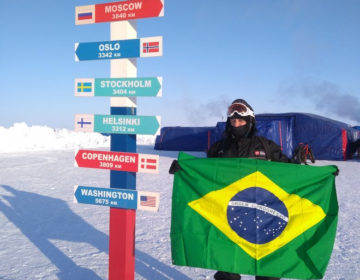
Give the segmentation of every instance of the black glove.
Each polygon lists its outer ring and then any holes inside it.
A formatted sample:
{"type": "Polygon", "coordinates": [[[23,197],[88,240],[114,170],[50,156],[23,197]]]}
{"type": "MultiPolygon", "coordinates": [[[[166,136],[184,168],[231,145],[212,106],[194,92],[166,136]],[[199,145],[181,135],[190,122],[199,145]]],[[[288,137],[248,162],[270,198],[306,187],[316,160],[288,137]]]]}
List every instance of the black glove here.
{"type": "Polygon", "coordinates": [[[307,164],[307,160],[309,159],[312,163],[315,163],[315,158],[313,154],[312,150],[308,144],[300,143],[296,149],[295,149],[293,157],[293,160],[300,164],[302,163],[307,164]]]}
{"type": "Polygon", "coordinates": [[[169,174],[173,174],[181,169],[181,168],[177,160],[174,160],[171,165],[169,170],[169,174]]]}

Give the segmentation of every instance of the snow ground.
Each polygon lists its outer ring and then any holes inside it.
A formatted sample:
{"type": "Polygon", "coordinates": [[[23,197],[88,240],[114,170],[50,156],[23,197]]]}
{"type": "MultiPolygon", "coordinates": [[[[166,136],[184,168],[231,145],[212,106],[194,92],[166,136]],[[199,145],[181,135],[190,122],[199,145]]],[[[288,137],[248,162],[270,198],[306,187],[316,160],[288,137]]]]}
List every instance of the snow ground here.
{"type": "MultiPolygon", "coordinates": [[[[73,187],[77,184],[89,186],[109,187],[109,171],[74,167],[74,150],[54,151],[11,153],[0,153],[0,279],[12,280],[23,279],[87,279],[107,279],[108,269],[108,228],[109,208],[102,206],[78,204],[73,202],[73,187]]],[[[170,248],[170,236],[171,197],[173,176],[168,174],[168,169],[173,159],[177,158],[177,152],[157,151],[150,146],[138,146],[138,153],[154,153],[160,155],[160,173],[156,175],[137,173],[137,189],[161,192],[159,213],[138,211],[136,222],[136,280],[144,279],[151,280],[173,279],[190,280],[212,279],[213,271],[195,268],[179,267],[171,265],[170,248]]],[[[319,161],[317,165],[335,164],[339,167],[340,173],[336,180],[340,209],[338,231],[333,253],[324,279],[339,280],[360,280],[360,238],[358,232],[360,228],[360,191],[359,161],[336,162],[326,161],[319,161]]],[[[245,275],[244,280],[255,279],[245,275]]],[[[201,152],[192,154],[201,156],[201,152]]]]}

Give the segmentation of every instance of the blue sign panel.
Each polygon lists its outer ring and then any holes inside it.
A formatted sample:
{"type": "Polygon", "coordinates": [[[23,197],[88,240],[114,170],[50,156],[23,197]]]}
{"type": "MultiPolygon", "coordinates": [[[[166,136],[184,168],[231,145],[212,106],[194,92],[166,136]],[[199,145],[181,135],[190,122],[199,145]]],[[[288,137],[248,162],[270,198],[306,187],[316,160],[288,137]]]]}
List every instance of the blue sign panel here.
{"type": "Polygon", "coordinates": [[[94,131],[102,133],[127,134],[134,134],[153,135],[157,134],[160,128],[160,117],[154,116],[142,116],[120,115],[94,115],[94,131]]]}
{"type": "Polygon", "coordinates": [[[79,203],[108,206],[111,207],[127,209],[137,209],[137,200],[138,192],[135,190],[121,189],[111,188],[104,188],[81,186],[75,186],[74,194],[77,201],[79,203]]]}
{"type": "Polygon", "coordinates": [[[163,49],[162,44],[162,36],[158,36],[154,37],[150,37],[135,39],[95,42],[75,43],[75,61],[93,60],[116,59],[129,58],[162,56],[163,49]]]}
{"type": "Polygon", "coordinates": [[[140,39],[132,39],[128,40],[121,40],[109,41],[95,42],[77,43],[75,47],[75,52],[76,56],[75,58],[77,61],[92,60],[115,59],[140,57],[140,39]]]}

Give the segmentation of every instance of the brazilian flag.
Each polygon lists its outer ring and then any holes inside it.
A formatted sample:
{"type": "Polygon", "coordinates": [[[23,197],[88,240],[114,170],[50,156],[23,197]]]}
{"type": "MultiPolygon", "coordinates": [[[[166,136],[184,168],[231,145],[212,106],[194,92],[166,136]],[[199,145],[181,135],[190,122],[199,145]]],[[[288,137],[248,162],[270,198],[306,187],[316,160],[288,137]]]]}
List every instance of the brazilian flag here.
{"type": "Polygon", "coordinates": [[[180,152],[178,160],[181,169],[175,173],[172,202],[171,235],[172,260],[174,265],[197,267],[251,275],[304,279],[322,279],[331,255],[336,234],[338,207],[335,185],[336,166],[312,166],[273,162],[243,158],[198,158],[180,152]]]}

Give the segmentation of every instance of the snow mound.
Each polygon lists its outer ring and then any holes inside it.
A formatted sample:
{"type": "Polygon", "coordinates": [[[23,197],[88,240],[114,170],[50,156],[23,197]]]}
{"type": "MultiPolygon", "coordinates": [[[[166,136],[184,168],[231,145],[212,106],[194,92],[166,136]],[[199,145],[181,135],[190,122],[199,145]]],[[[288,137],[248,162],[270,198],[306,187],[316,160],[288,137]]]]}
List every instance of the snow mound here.
{"type": "MultiPolygon", "coordinates": [[[[110,136],[105,136],[99,133],[91,133],[77,132],[65,129],[55,129],[45,126],[29,126],[23,122],[21,123],[16,123],[9,128],[0,127],[0,153],[22,152],[39,151],[60,150],[64,150],[85,148],[110,147],[110,136]]],[[[137,144],[144,145],[154,145],[155,136],[141,136],[137,136],[137,144]]]]}

